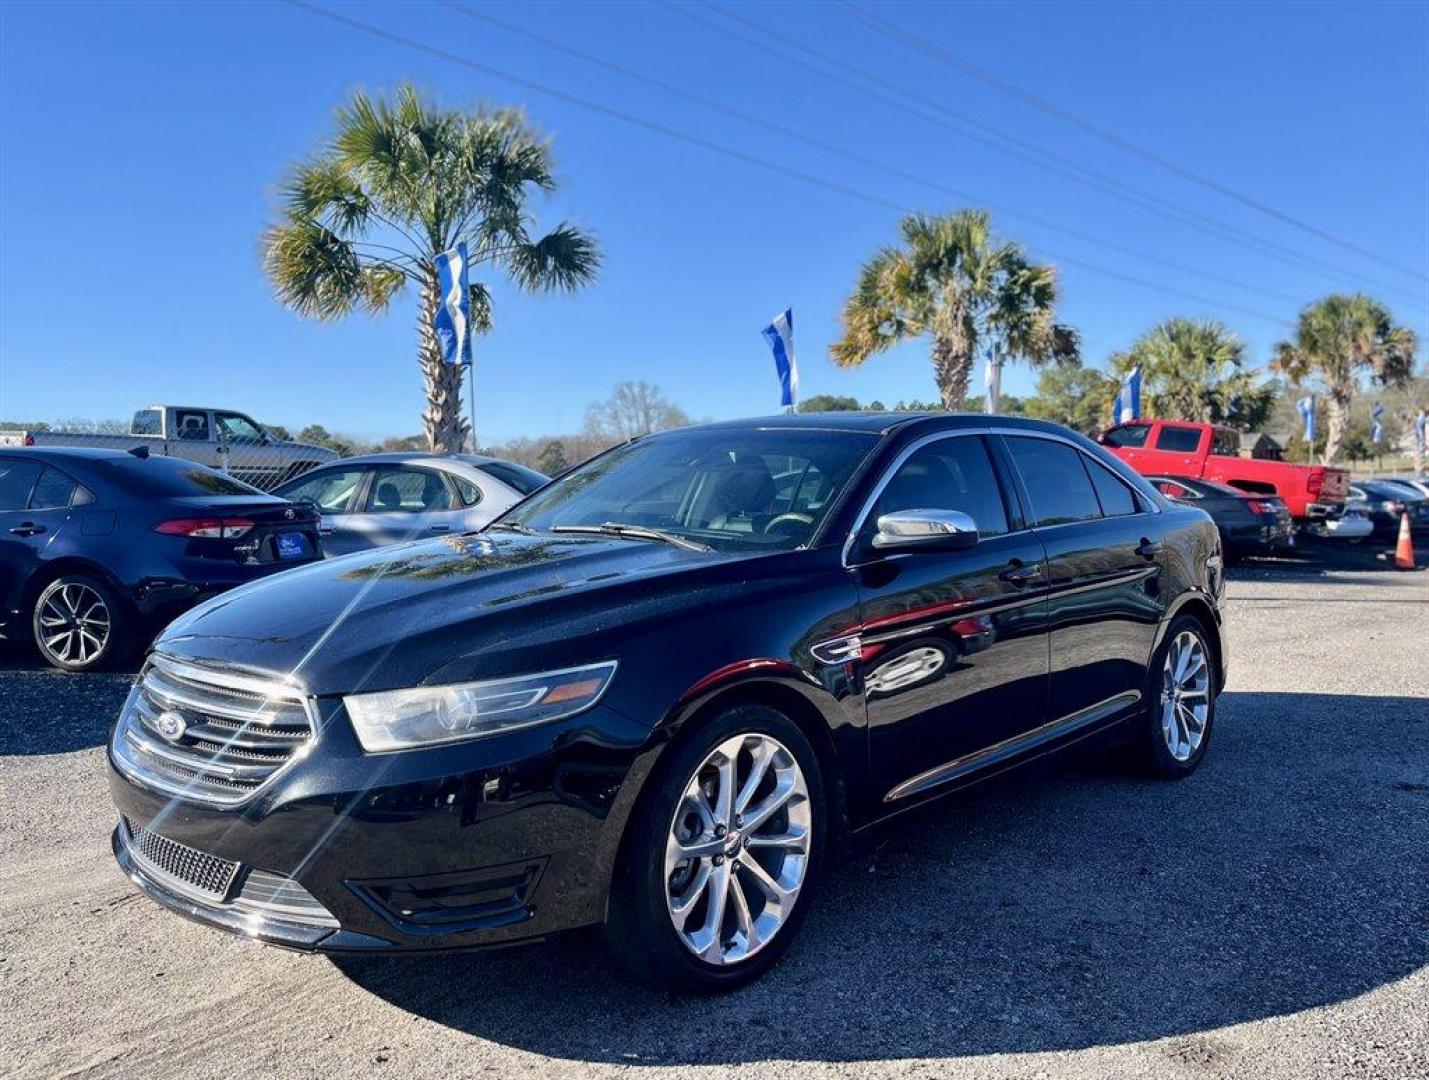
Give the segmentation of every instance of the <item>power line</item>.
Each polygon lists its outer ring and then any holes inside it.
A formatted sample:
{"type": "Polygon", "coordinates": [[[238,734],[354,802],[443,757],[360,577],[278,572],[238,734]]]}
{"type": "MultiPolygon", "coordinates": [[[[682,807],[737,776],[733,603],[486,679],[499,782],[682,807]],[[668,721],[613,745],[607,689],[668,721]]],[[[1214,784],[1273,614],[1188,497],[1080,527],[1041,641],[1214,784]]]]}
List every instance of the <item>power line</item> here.
{"type": "MultiPolygon", "coordinates": [[[[910,207],[837,181],[779,164],[762,157],[666,125],[409,37],[354,17],[302,0],[284,0],[288,5],[338,24],[501,80],[713,153],[838,194],[903,214],[914,212],[910,207]]],[[[1207,297],[1190,291],[1150,281],[1084,260],[1043,249],[1046,255],[1120,281],[1287,327],[1294,325],[1286,319],[1230,302],[1207,297]]]]}
{"type": "MultiPolygon", "coordinates": [[[[665,6],[678,14],[772,54],[807,71],[902,110],[909,110],[930,122],[1010,156],[1048,170],[1166,217],[1291,265],[1343,279],[1346,270],[1275,241],[1257,235],[1087,167],[1066,156],[1006,133],[806,42],[790,40],[745,15],[708,0],[699,0],[702,6],[727,21],[747,27],[752,33],[715,21],[685,5],[665,0],[665,6]],[[799,53],[818,59],[819,65],[803,58],[799,53]],[[850,71],[869,86],[847,76],[850,71]]],[[[1360,274],[1354,276],[1355,284],[1367,284],[1422,305],[1429,304],[1429,296],[1414,293],[1388,282],[1360,274]]]]}
{"type": "Polygon", "coordinates": [[[1162,254],[1147,252],[1028,213],[921,175],[915,174],[800,131],[743,111],[634,70],[610,60],[540,34],[455,0],[438,0],[444,5],[469,18],[484,22],[553,50],[671,95],[863,166],[909,182],[920,184],[962,200],[984,205],[1006,216],[1020,218],[1046,229],[1062,233],[1087,243],[1103,246],[1128,255],[1238,289],[1291,303],[1297,303],[1300,298],[1165,258],[1162,254]]]}
{"type": "Polygon", "coordinates": [[[1011,81],[972,63],[874,13],[865,10],[850,0],[824,0],[830,5],[888,37],[906,44],[1007,96],[1051,116],[1232,200],[1325,241],[1421,280],[1427,278],[1423,271],[1395,263],[1351,241],[1344,239],[1181,164],[1110,129],[1042,97],[1011,81]]]}

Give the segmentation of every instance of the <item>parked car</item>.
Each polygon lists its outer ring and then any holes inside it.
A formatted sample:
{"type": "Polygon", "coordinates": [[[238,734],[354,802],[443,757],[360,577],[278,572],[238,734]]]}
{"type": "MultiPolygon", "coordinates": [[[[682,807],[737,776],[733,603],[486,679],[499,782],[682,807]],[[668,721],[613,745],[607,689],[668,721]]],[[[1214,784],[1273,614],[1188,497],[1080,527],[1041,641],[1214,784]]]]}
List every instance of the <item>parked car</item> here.
{"type": "Polygon", "coordinates": [[[1101,436],[1100,441],[1142,475],[1182,476],[1221,482],[1246,493],[1279,497],[1296,521],[1319,520],[1337,511],[1347,497],[1349,477],[1345,470],[1324,466],[1295,464],[1273,459],[1240,456],[1241,433],[1211,424],[1163,420],[1139,420],[1115,426],[1101,436]]]}
{"type": "Polygon", "coordinates": [[[339,457],[335,451],[319,446],[280,439],[250,417],[236,411],[194,406],[154,405],[135,411],[128,435],[55,431],[0,431],[0,449],[6,446],[105,448],[127,450],[142,446],[151,456],[172,456],[214,468],[266,490],[319,464],[339,457]]]}
{"type": "Polygon", "coordinates": [[[163,633],[121,714],[108,750],[118,863],[145,893],[177,913],[266,942],[307,950],[372,953],[505,944],[603,921],[619,956],[640,974],[688,990],[728,990],[764,972],[790,944],[817,888],[830,844],[923,802],[1092,736],[1131,739],[1142,766],[1159,777],[1185,778],[1204,760],[1226,669],[1219,534],[1204,512],[1172,503],[1097,445],[1056,425],[1010,417],[842,413],[688,427],[627,442],[553,481],[479,535],[447,537],[310,566],[198,607],[163,633]],[[774,477],[799,469],[806,481],[780,490],[774,477]]]}
{"type": "Polygon", "coordinates": [[[278,487],[274,493],[291,500],[312,502],[321,513],[324,550],[329,555],[344,555],[378,546],[442,534],[459,534],[481,528],[549,480],[542,474],[510,461],[475,455],[441,455],[415,452],[377,454],[340,460],[313,470],[278,487]]]}
{"type": "Polygon", "coordinates": [[[1333,513],[1320,521],[1309,527],[1315,535],[1358,543],[1372,535],[1374,530],[1373,525],[1362,504],[1351,500],[1344,505],[1338,513],[1333,513]]]}
{"type": "Polygon", "coordinates": [[[1163,494],[1174,501],[1196,506],[1211,516],[1220,534],[1226,562],[1235,562],[1247,556],[1271,554],[1294,545],[1294,526],[1285,504],[1276,497],[1252,496],[1224,484],[1197,478],[1170,476],[1151,476],[1147,478],[1163,494]]]}
{"type": "Polygon", "coordinates": [[[1408,512],[1412,531],[1416,533],[1429,531],[1429,498],[1420,496],[1416,490],[1405,485],[1385,480],[1357,480],[1351,484],[1349,505],[1362,510],[1370,520],[1375,535],[1392,538],[1398,535],[1402,515],[1408,512]]]}
{"type": "Polygon", "coordinates": [[[1385,478],[1393,482],[1410,488],[1422,497],[1429,498],[1429,476],[1416,476],[1404,475],[1385,478]]]}
{"type": "Polygon", "coordinates": [[[0,637],[32,640],[47,664],[76,672],[119,662],[142,647],[159,627],[190,605],[234,586],[320,557],[316,515],[310,507],[294,505],[213,470],[185,461],[107,450],[0,448],[0,637]]]}

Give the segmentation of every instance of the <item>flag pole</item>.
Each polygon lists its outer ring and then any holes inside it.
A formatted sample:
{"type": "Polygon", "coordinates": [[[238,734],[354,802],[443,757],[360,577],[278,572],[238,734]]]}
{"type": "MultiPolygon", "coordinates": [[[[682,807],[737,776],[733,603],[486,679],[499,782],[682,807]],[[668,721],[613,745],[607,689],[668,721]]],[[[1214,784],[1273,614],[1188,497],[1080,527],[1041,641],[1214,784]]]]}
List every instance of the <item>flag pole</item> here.
{"type": "Polygon", "coordinates": [[[474,360],[469,360],[466,364],[468,376],[469,416],[470,431],[472,448],[473,453],[479,453],[479,445],[477,441],[475,388],[474,375],[474,360]]]}

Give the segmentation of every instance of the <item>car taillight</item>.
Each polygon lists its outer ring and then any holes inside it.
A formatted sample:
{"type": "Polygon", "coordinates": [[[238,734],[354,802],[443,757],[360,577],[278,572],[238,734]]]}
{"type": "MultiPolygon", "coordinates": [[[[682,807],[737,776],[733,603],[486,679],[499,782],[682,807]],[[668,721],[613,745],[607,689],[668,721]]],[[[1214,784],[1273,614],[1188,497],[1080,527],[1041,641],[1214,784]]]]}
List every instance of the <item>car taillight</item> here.
{"type": "Polygon", "coordinates": [[[241,537],[250,531],[255,526],[251,520],[239,518],[218,519],[213,517],[201,519],[177,519],[163,522],[155,527],[155,531],[167,535],[175,535],[196,538],[211,538],[234,539],[241,537]]]}
{"type": "Polygon", "coordinates": [[[1323,470],[1317,470],[1312,472],[1308,480],[1307,487],[1308,493],[1312,495],[1317,495],[1322,491],[1324,484],[1324,474],[1323,470]]]}
{"type": "Polygon", "coordinates": [[[28,447],[36,445],[34,437],[32,434],[26,434],[22,441],[23,445],[28,447]]]}
{"type": "Polygon", "coordinates": [[[1247,502],[1247,506],[1250,511],[1257,514],[1272,514],[1276,513],[1276,508],[1274,504],[1270,502],[1255,500],[1251,500],[1247,502]]]}

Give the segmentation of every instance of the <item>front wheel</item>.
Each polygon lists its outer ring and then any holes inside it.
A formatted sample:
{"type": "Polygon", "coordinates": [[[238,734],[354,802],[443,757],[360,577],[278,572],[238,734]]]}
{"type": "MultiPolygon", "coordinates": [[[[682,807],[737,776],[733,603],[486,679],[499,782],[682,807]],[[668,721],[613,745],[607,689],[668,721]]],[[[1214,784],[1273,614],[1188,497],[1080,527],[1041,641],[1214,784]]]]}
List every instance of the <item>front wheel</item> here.
{"type": "Polygon", "coordinates": [[[632,821],[617,875],[607,933],[618,956],[642,978],[680,990],[705,993],[734,989],[765,973],[787,950],[808,908],[822,863],[826,829],[823,781],[817,758],[802,732],[783,714],[762,705],[743,705],[720,714],[677,747],[661,772],[638,820],[632,821]]]}
{"type": "Polygon", "coordinates": [[[36,599],[32,626],[35,643],[43,659],[52,666],[67,671],[90,671],[121,661],[131,650],[130,630],[123,606],[110,588],[96,578],[76,574],[62,576],[47,585],[36,599]]]}
{"type": "Polygon", "coordinates": [[[1148,708],[1140,741],[1142,763],[1150,773],[1172,780],[1188,776],[1198,768],[1208,748],[1215,716],[1217,682],[1214,657],[1201,622],[1189,616],[1181,616],[1171,625],[1149,668],[1147,683],[1148,708]]]}

